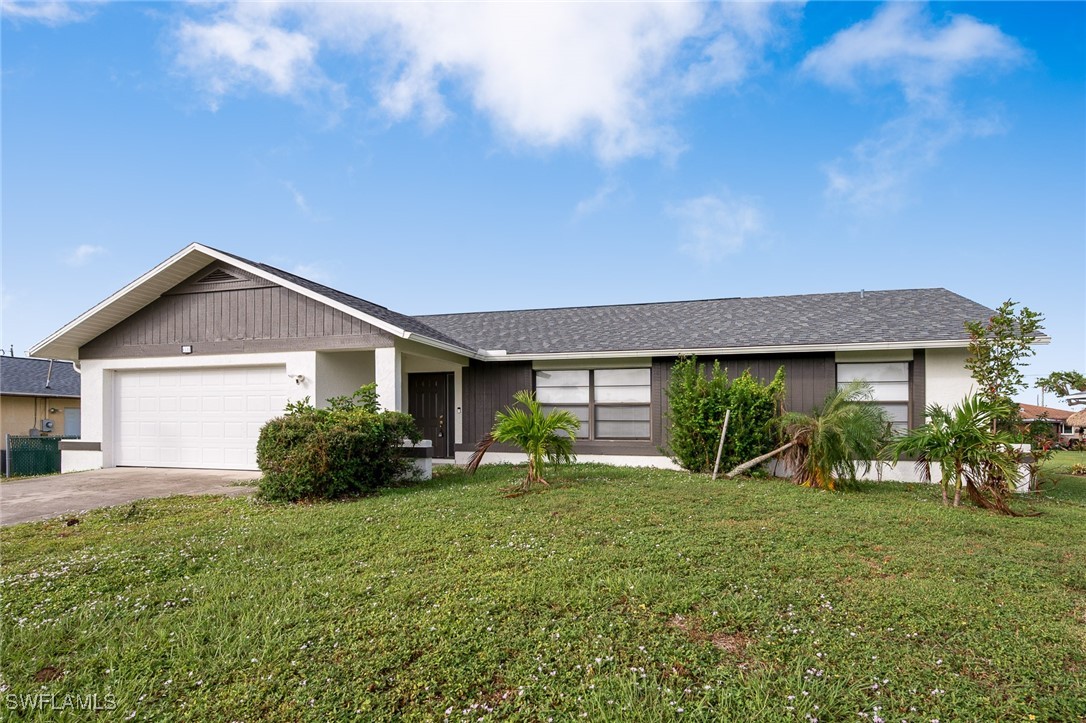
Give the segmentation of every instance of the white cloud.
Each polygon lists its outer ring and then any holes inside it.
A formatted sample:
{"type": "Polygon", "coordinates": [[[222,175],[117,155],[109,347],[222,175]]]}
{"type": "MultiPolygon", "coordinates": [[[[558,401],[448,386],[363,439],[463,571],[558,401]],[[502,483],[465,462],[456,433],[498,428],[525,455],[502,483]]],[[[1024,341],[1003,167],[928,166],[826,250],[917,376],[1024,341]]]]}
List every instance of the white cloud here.
{"type": "Polygon", "coordinates": [[[328,284],[331,280],[331,275],[320,263],[302,263],[294,265],[291,269],[292,273],[312,281],[328,284]]]}
{"type": "Polygon", "coordinates": [[[869,213],[901,205],[911,180],[920,171],[937,163],[943,148],[962,139],[989,135],[1001,129],[1000,119],[974,113],[954,97],[954,82],[963,77],[1021,63],[1026,55],[1019,44],[996,27],[964,15],[952,15],[941,26],[934,23],[925,7],[917,3],[890,3],[881,7],[872,18],[839,32],[824,45],[810,52],[801,65],[802,71],[829,86],[848,89],[860,94],[873,87],[888,86],[898,89],[904,102],[904,110],[850,150],[848,156],[827,164],[827,196],[869,213]]]}
{"type": "Polygon", "coordinates": [[[829,85],[854,88],[862,82],[899,84],[910,102],[944,91],[958,76],[998,64],[1006,65],[1021,60],[1024,54],[1019,44],[995,26],[985,24],[968,15],[951,15],[947,24],[936,26],[922,4],[916,3],[890,3],[883,6],[871,20],[862,22],[838,33],[826,44],[812,51],[803,61],[802,68],[829,85]]]}
{"type": "Polygon", "coordinates": [[[63,259],[64,263],[70,266],[77,267],[83,266],[88,263],[95,257],[106,253],[106,249],[102,246],[87,244],[81,244],[74,249],[63,259]]]}
{"type": "Polygon", "coordinates": [[[255,3],[220,7],[210,17],[182,22],[178,35],[178,64],[199,81],[215,103],[228,94],[251,88],[276,95],[297,97],[343,91],[347,86],[331,81],[320,63],[326,57],[347,58],[353,64],[350,81],[361,80],[382,113],[394,122],[415,118],[432,127],[452,117],[449,98],[462,99],[491,122],[505,142],[546,149],[588,143],[604,162],[673,151],[679,146],[666,120],[674,103],[690,95],[743,81],[760,60],[785,12],[772,5],[751,3],[739,7],[681,3],[602,4],[598,3],[321,3],[302,5],[255,3]]]}
{"type": "Polygon", "coordinates": [[[53,26],[83,21],[89,18],[93,13],[95,3],[89,2],[74,3],[61,1],[17,2],[10,0],[1,0],[0,5],[0,16],[7,20],[37,22],[53,26]]]}
{"type": "Polygon", "coordinates": [[[714,262],[739,251],[749,242],[765,235],[765,225],[763,215],[757,204],[749,199],[736,199],[726,195],[708,194],[669,205],[666,212],[678,222],[682,240],[680,250],[705,263],[714,262]]]}
{"type": "Polygon", "coordinates": [[[846,158],[839,158],[826,166],[827,183],[826,194],[832,201],[845,203],[862,213],[875,213],[886,210],[896,210],[904,205],[910,181],[924,170],[937,164],[944,148],[965,138],[988,136],[1003,130],[998,118],[988,117],[970,118],[958,110],[949,109],[932,112],[917,109],[886,123],[871,136],[854,146],[846,158]]]}
{"type": "Polygon", "coordinates": [[[292,182],[288,181],[282,181],[283,185],[291,195],[292,199],[299,210],[308,217],[312,217],[312,212],[307,200],[303,194],[296,188],[292,182]]]}
{"type": "Polygon", "coordinates": [[[575,220],[579,220],[600,210],[612,202],[617,195],[623,199],[629,199],[629,190],[614,179],[609,179],[590,196],[580,200],[575,206],[573,216],[575,220]]]}
{"type": "Polygon", "coordinates": [[[178,30],[179,51],[176,59],[179,65],[201,83],[209,98],[212,109],[217,109],[220,97],[252,86],[259,92],[282,96],[300,96],[305,91],[332,87],[315,66],[317,43],[303,33],[279,27],[275,24],[279,15],[275,3],[244,3],[232,7],[210,24],[184,20],[178,30]]]}

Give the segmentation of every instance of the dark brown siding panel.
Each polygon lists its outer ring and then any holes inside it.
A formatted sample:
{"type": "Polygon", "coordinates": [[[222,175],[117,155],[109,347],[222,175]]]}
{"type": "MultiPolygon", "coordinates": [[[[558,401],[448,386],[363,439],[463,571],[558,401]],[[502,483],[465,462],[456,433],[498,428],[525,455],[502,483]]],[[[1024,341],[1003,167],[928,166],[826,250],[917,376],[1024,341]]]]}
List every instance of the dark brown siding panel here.
{"type": "Polygon", "coordinates": [[[393,345],[392,336],[338,310],[281,287],[243,287],[204,293],[189,292],[165,295],[82,347],[80,351],[81,359],[177,356],[181,344],[192,344],[194,354],[317,349],[338,349],[387,347],[393,345]]]}
{"type": "Polygon", "coordinates": [[[925,423],[926,391],[926,369],[925,350],[919,349],[914,351],[914,356],[911,368],[911,382],[910,397],[911,401],[910,420],[910,428],[920,427],[925,423]]]}
{"type": "MultiPolygon", "coordinates": [[[[476,442],[488,433],[493,425],[495,413],[512,404],[515,392],[532,388],[532,366],[530,362],[482,362],[473,359],[463,373],[463,443],[458,449],[473,450],[476,442]]],[[[504,448],[494,448],[498,451],[509,451],[504,448]]]]}
{"type": "MultiPolygon", "coordinates": [[[[734,379],[749,369],[752,375],[765,383],[771,381],[778,368],[784,366],[786,389],[784,405],[787,411],[809,412],[824,399],[836,386],[836,369],[833,353],[810,353],[789,355],[758,355],[699,358],[699,363],[704,363],[707,372],[717,360],[727,371],[729,378],[734,379]]],[[[660,387],[663,398],[659,408],[662,414],[666,409],[666,396],[663,392],[670,377],[670,370],[677,358],[672,357],[654,359],[654,393],[656,388],[657,366],[662,366],[660,387]]]]}
{"type": "Polygon", "coordinates": [[[651,380],[652,440],[655,447],[666,448],[668,441],[666,418],[668,411],[668,398],[665,390],[670,376],[670,372],[675,360],[670,358],[654,358],[652,363],[651,380]]]}

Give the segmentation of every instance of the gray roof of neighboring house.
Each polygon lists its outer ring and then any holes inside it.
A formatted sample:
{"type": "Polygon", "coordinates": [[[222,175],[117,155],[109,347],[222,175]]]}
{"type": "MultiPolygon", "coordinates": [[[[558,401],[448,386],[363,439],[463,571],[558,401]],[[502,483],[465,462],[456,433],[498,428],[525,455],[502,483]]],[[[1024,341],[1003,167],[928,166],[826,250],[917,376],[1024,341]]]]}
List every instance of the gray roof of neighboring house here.
{"type": "Polygon", "coordinates": [[[964,321],[985,321],[994,313],[991,309],[942,288],[703,300],[621,305],[430,315],[417,319],[470,347],[492,350],[504,349],[508,354],[533,354],[620,351],[685,350],[814,345],[866,344],[968,340],[964,321]]]}
{"type": "Polygon", "coordinates": [[[75,371],[72,362],[60,361],[52,361],[52,370],[50,375],[50,360],[46,359],[0,356],[0,394],[9,395],[48,397],[80,397],[80,375],[75,371]],[[45,386],[48,377],[50,387],[45,386]]]}
{"type": "Polygon", "coordinates": [[[220,250],[219,252],[262,270],[375,318],[388,323],[413,334],[418,334],[469,351],[476,351],[477,347],[470,347],[432,327],[417,318],[401,314],[379,305],[263,263],[257,262],[220,250]]]}

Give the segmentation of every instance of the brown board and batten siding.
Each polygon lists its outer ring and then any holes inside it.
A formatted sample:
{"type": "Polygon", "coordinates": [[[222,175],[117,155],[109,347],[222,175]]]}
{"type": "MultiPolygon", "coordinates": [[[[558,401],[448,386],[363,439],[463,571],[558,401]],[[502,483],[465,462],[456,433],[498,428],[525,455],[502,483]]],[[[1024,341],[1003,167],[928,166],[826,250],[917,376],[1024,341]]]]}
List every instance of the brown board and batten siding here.
{"type": "MultiPolygon", "coordinates": [[[[704,364],[707,374],[717,360],[733,381],[747,369],[755,378],[764,383],[770,382],[780,367],[784,366],[786,391],[784,405],[786,410],[807,413],[823,401],[836,386],[836,367],[834,353],[811,353],[791,355],[759,355],[712,357],[699,357],[699,364],[704,364]]],[[[653,364],[663,364],[664,372],[662,383],[665,388],[670,378],[670,371],[677,358],[657,358],[653,364]]]]}
{"type": "MultiPolygon", "coordinates": [[[[531,362],[473,362],[465,370],[463,379],[464,419],[463,444],[457,448],[461,451],[474,450],[474,444],[488,432],[493,424],[494,414],[512,403],[514,392],[532,388],[533,379],[531,362]]],[[[749,369],[754,376],[766,382],[770,381],[781,366],[785,367],[786,381],[785,409],[810,412],[836,385],[836,368],[832,352],[790,355],[756,355],[719,357],[719,361],[733,379],[749,369]]],[[[666,390],[676,357],[656,357],[651,362],[651,440],[577,440],[576,452],[588,454],[658,455],[667,441],[666,419],[667,401],[666,390]]],[[[709,369],[717,357],[707,357],[702,360],[709,369]]],[[[584,368],[592,368],[591,360],[585,360],[584,368]]]]}
{"type": "Polygon", "coordinates": [[[913,360],[909,366],[910,374],[910,400],[909,429],[920,427],[926,423],[925,411],[926,405],[926,363],[925,350],[918,349],[913,351],[913,360]]]}
{"type": "MultiPolygon", "coordinates": [[[[748,369],[754,377],[764,383],[770,382],[780,367],[785,369],[785,392],[784,407],[787,411],[809,412],[824,399],[836,386],[836,366],[834,353],[807,353],[803,354],[783,355],[706,356],[698,358],[699,364],[704,364],[707,374],[717,360],[732,381],[748,369]]],[[[666,445],[666,425],[664,421],[667,411],[667,400],[666,389],[676,357],[654,358],[653,391],[653,410],[654,424],[659,424],[659,444],[666,445]],[[656,407],[657,377],[660,378],[660,406],[656,407]]]]}
{"type": "MultiPolygon", "coordinates": [[[[533,389],[532,363],[527,361],[485,363],[474,359],[463,370],[462,381],[462,407],[463,443],[456,446],[458,451],[474,451],[476,443],[488,434],[493,426],[496,412],[503,410],[513,403],[513,396],[517,391],[533,389]]],[[[504,446],[496,446],[494,451],[516,451],[504,446]]]]}
{"type": "MultiPolygon", "coordinates": [[[[786,390],[784,405],[785,410],[803,413],[809,413],[825,399],[836,387],[836,362],[834,353],[810,353],[790,355],[753,355],[700,358],[708,370],[717,359],[733,380],[749,369],[752,375],[764,383],[771,381],[778,368],[784,366],[786,390]]],[[[909,428],[915,428],[925,423],[924,411],[926,403],[926,377],[925,354],[923,349],[913,350],[913,360],[909,365],[910,375],[909,428]]],[[[664,374],[661,386],[666,387],[675,358],[662,359],[656,358],[653,366],[662,365],[664,374]]],[[[662,393],[662,410],[666,413],[666,393],[662,393]]],[[[657,378],[654,373],[654,393],[657,378]]]]}
{"type": "Polygon", "coordinates": [[[80,358],[87,359],[176,356],[180,354],[180,345],[191,345],[193,355],[251,352],[339,349],[363,349],[394,346],[392,337],[382,330],[337,309],[224,264],[213,264],[164,294],[153,302],[80,348],[80,358]],[[214,281],[200,282],[210,276],[214,281]],[[221,271],[230,277],[225,281],[221,271]]]}

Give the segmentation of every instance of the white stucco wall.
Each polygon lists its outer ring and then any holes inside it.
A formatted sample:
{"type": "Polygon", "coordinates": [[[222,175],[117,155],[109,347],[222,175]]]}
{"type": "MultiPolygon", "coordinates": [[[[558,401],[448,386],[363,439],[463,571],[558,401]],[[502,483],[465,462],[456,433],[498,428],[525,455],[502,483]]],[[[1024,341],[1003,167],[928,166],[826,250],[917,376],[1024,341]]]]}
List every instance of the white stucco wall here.
{"type": "Polygon", "coordinates": [[[934,403],[946,407],[958,404],[974,390],[974,381],[964,365],[967,354],[965,347],[958,349],[928,349],[925,355],[925,405],[934,403]]]}
{"type": "Polygon", "coordinates": [[[316,361],[314,403],[324,407],[329,397],[350,396],[362,386],[375,381],[374,355],[372,351],[346,351],[342,352],[316,352],[316,361]]]}
{"type": "MultiPolygon", "coordinates": [[[[576,458],[578,463],[600,463],[625,467],[647,467],[663,469],[679,470],[681,468],[667,457],[655,455],[604,455],[578,454],[576,458]]],[[[489,452],[484,455],[483,464],[526,464],[528,458],[522,453],[500,452],[489,452]]],[[[471,456],[472,452],[457,452],[455,458],[456,463],[462,465],[467,463],[471,456]]]]}
{"type": "Polygon", "coordinates": [[[383,409],[394,411],[404,411],[402,387],[402,351],[395,347],[374,349],[375,379],[379,401],[383,409]]]}
{"type": "Polygon", "coordinates": [[[99,469],[103,467],[103,453],[99,451],[75,450],[61,450],[61,472],[64,473],[99,469]]]}
{"type": "Polygon", "coordinates": [[[299,352],[261,353],[245,354],[94,360],[85,360],[80,363],[82,407],[82,421],[81,440],[101,443],[101,467],[113,467],[114,428],[114,401],[113,378],[118,371],[129,369],[182,369],[274,365],[285,366],[286,375],[301,375],[305,378],[300,384],[283,377],[288,402],[300,401],[306,397],[315,398],[316,360],[316,351],[299,352]]]}

